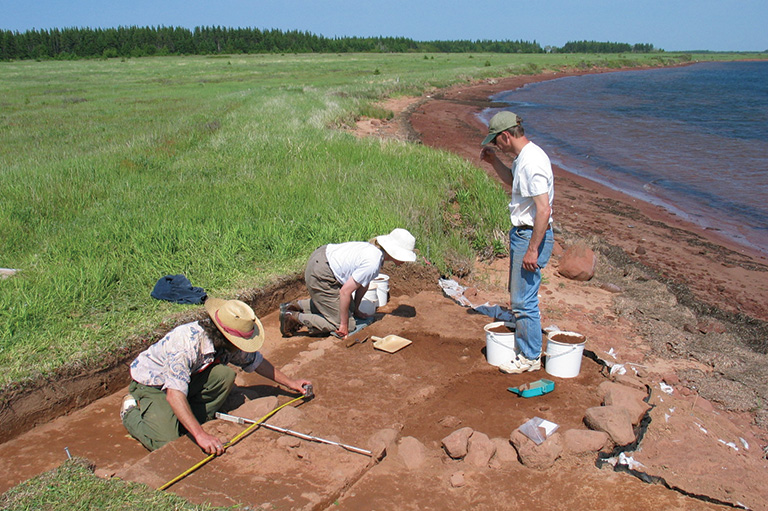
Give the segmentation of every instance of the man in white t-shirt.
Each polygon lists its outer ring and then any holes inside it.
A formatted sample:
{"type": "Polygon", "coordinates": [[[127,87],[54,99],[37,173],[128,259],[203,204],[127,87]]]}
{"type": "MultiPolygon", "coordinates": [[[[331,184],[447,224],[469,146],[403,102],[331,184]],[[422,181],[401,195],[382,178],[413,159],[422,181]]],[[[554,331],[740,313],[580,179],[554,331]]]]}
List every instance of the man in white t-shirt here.
{"type": "Polygon", "coordinates": [[[542,336],[538,296],[541,279],[541,269],[545,267],[551,256],[554,241],[552,229],[552,207],[554,195],[554,179],[550,161],[544,150],[526,138],[520,117],[511,112],[502,110],[490,119],[488,135],[482,143],[481,160],[491,164],[503,182],[512,187],[509,209],[512,228],[510,232],[510,304],[515,316],[515,334],[517,347],[520,352],[513,360],[499,366],[504,373],[517,373],[539,370],[541,366],[542,336]],[[498,149],[514,158],[513,166],[507,167],[489,144],[494,144],[498,149]]]}
{"type": "Polygon", "coordinates": [[[416,260],[415,239],[406,229],[396,228],[390,234],[378,236],[369,242],[350,242],[324,245],[315,250],[308,261],[305,273],[305,281],[311,298],[290,303],[281,304],[280,329],[284,337],[290,337],[303,327],[307,327],[310,335],[322,335],[333,334],[343,339],[358,326],[354,318],[364,319],[371,316],[359,309],[363,297],[368,290],[370,283],[379,273],[382,264],[386,261],[392,261],[397,265],[416,260]]]}

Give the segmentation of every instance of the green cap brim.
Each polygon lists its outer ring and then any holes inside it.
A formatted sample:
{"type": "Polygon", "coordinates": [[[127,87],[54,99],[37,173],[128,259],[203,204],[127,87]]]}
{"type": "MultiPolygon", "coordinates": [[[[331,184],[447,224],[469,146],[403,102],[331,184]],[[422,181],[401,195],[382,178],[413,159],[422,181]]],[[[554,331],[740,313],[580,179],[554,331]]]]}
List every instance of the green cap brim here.
{"type": "Polygon", "coordinates": [[[482,145],[486,145],[492,142],[496,137],[500,133],[489,133],[485,138],[481,144],[482,145]]]}

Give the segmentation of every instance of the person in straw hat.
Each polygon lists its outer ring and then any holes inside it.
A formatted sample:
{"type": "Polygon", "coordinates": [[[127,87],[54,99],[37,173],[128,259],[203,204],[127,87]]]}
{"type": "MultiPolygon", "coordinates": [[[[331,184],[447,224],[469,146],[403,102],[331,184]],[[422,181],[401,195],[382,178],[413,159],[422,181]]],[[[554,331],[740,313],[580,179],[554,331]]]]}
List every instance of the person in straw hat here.
{"type": "Polygon", "coordinates": [[[552,210],[554,195],[554,179],[550,159],[542,149],[527,138],[520,118],[511,111],[501,111],[490,118],[488,134],[482,143],[481,160],[490,164],[503,182],[511,187],[511,199],[508,205],[512,227],[510,231],[510,273],[509,277],[510,304],[515,316],[515,336],[520,352],[511,362],[498,366],[502,372],[513,374],[539,370],[541,366],[542,336],[538,295],[541,279],[541,270],[547,265],[553,249],[552,210]],[[491,145],[514,159],[511,166],[505,165],[491,145]]]}
{"type": "Polygon", "coordinates": [[[138,356],[130,365],[132,381],[122,403],[120,416],[128,432],[150,450],[154,450],[188,432],[202,450],[209,454],[223,454],[223,441],[202,429],[201,423],[211,419],[224,403],[234,385],[235,373],[227,364],[238,366],[247,372],[254,372],[290,389],[305,394],[305,385],[311,385],[310,380],[292,379],[276,368],[258,352],[264,341],[264,330],[252,308],[242,301],[208,298],[204,304],[208,317],[176,327],[138,356]]]}
{"type": "Polygon", "coordinates": [[[307,327],[309,335],[327,335],[331,333],[343,339],[358,326],[354,318],[364,319],[371,316],[359,309],[363,297],[385,261],[391,261],[398,265],[416,260],[414,236],[406,229],[396,228],[391,233],[378,236],[368,242],[351,242],[324,245],[315,250],[309,259],[305,273],[305,282],[311,298],[288,303],[281,304],[280,329],[283,337],[290,337],[303,327],[307,327]]]}

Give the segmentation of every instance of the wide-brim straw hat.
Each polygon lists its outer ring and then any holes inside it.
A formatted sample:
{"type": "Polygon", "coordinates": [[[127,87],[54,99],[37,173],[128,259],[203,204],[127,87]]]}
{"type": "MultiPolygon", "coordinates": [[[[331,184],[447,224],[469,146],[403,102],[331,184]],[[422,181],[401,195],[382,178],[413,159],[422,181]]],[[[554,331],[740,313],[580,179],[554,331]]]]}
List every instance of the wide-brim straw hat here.
{"type": "Polygon", "coordinates": [[[394,259],[398,261],[408,262],[412,262],[416,260],[417,256],[414,250],[415,246],[415,238],[410,232],[405,229],[399,228],[395,228],[390,234],[377,236],[376,240],[381,247],[394,259]]]}
{"type": "Polygon", "coordinates": [[[238,348],[245,352],[255,352],[264,344],[264,330],[260,321],[250,306],[239,300],[226,300],[209,297],[205,303],[205,308],[218,328],[227,339],[238,348]]]}

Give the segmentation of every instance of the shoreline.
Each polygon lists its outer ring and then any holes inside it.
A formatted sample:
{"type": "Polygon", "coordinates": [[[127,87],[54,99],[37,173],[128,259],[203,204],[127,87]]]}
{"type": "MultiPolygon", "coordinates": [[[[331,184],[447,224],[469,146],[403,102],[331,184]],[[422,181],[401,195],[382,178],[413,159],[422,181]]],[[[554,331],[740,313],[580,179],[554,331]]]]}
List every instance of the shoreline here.
{"type": "MultiPolygon", "coordinates": [[[[556,164],[552,164],[556,177],[567,178],[582,186],[590,187],[609,198],[633,204],[649,217],[672,224],[695,233],[719,245],[752,258],[768,261],[768,254],[755,248],[740,243],[720,234],[716,231],[700,226],[694,222],[681,218],[661,205],[656,205],[627,193],[576,173],[564,169],[556,164]]],[[[608,69],[580,72],[560,72],[544,73],[527,77],[510,77],[491,83],[486,82],[479,84],[448,89],[441,99],[449,100],[453,95],[484,94],[489,107],[506,105],[489,100],[490,96],[498,93],[521,88],[528,84],[568,77],[602,73],[656,69],[649,67],[641,67],[614,70],[608,69]]],[[[475,118],[480,111],[473,111],[472,116],[479,130],[484,130],[488,127],[475,118]]],[[[478,166],[482,166],[478,157],[470,157],[478,166]]],[[[698,62],[680,64],[686,66],[693,65],[698,62]]],[[[480,146],[478,141],[477,151],[479,155],[480,146]]],[[[465,118],[468,122],[471,118],[465,118]]]]}
{"type": "MultiPolygon", "coordinates": [[[[698,300],[727,313],[768,321],[768,259],[764,253],[738,243],[712,230],[683,219],[663,207],[640,200],[625,193],[553,165],[556,180],[555,189],[554,220],[566,230],[584,239],[595,235],[620,248],[631,258],[657,271],[662,278],[687,286],[698,300]]],[[[565,77],[651,68],[599,69],[570,72],[553,71],[527,76],[517,76],[443,89],[422,98],[403,113],[413,136],[426,145],[456,153],[497,179],[493,170],[479,160],[480,144],[488,129],[476,115],[485,108],[504,106],[489,99],[493,94],[522,87],[527,84],[565,77]]]]}

